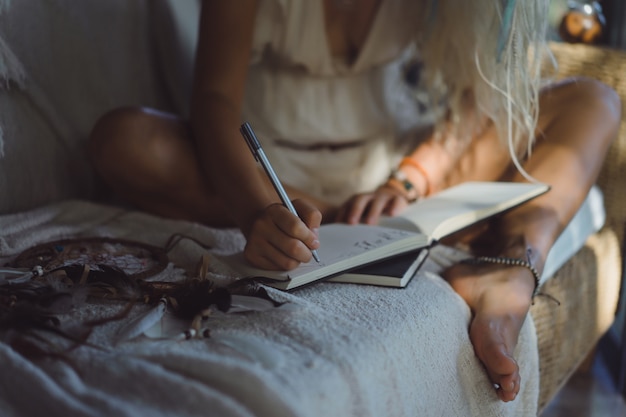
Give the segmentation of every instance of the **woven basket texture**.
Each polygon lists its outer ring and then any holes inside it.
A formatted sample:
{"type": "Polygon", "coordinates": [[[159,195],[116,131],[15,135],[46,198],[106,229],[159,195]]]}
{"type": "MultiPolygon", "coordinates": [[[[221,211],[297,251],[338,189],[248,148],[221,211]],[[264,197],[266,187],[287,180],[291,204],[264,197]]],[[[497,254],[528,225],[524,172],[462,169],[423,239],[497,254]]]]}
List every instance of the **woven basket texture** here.
{"type": "Polygon", "coordinates": [[[571,259],[551,278],[540,288],[541,295],[536,297],[531,310],[537,333],[540,368],[540,381],[539,410],[542,410],[557,393],[593,349],[600,338],[609,328],[614,319],[617,305],[620,282],[621,255],[617,239],[612,230],[606,229],[591,237],[581,251],[571,259]]]}

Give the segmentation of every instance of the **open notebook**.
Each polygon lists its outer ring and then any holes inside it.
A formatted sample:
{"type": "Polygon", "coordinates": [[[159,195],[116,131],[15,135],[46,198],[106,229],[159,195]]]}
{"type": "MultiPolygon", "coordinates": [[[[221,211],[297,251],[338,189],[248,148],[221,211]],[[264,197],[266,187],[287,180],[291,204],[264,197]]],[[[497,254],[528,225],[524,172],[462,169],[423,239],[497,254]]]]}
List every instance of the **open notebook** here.
{"type": "Polygon", "coordinates": [[[269,271],[251,267],[245,260],[242,252],[219,258],[243,277],[254,277],[265,278],[264,283],[277,288],[287,290],[295,288],[323,279],[331,277],[410,252],[416,252],[421,248],[428,248],[442,238],[482,220],[517,206],[548,191],[549,187],[545,184],[490,182],[467,182],[422,199],[411,205],[399,216],[382,218],[379,225],[351,225],[336,223],[322,225],[319,232],[320,244],[318,251],[321,262],[312,261],[289,271],[269,271]]]}

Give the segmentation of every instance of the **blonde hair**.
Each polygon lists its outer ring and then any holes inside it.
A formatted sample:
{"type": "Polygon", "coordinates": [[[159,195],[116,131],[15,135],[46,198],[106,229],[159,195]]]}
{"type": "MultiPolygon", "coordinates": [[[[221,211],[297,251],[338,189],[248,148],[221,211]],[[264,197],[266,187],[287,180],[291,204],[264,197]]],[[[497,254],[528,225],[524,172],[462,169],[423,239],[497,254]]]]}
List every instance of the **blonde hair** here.
{"type": "Polygon", "coordinates": [[[492,121],[504,145],[508,146],[514,161],[531,150],[537,122],[539,90],[542,84],[541,69],[548,49],[546,39],[549,0],[475,0],[469,1],[447,0],[430,0],[426,11],[422,10],[421,32],[418,38],[418,48],[424,64],[424,82],[430,87],[431,99],[435,103],[445,102],[447,113],[438,123],[438,131],[452,128],[456,137],[470,137],[485,128],[485,118],[492,121]]]}

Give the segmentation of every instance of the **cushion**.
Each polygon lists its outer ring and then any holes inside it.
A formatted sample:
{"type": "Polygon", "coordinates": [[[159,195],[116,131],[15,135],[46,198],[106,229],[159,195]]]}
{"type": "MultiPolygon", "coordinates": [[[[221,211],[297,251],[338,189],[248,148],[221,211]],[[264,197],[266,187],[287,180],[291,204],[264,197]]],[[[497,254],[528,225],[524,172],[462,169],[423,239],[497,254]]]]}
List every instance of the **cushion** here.
{"type": "Polygon", "coordinates": [[[201,2],[197,0],[154,0],[154,22],[156,47],[159,64],[163,71],[167,91],[175,107],[176,113],[185,116],[189,115],[189,103],[192,84],[193,67],[199,21],[201,2]]]}
{"type": "Polygon", "coordinates": [[[125,105],[147,105],[164,108],[169,108],[160,86],[160,76],[155,64],[152,50],[151,25],[148,0],[82,0],[78,2],[67,0],[49,1],[13,1],[0,17],[1,37],[5,45],[21,64],[24,71],[23,89],[15,84],[4,85],[0,92],[0,121],[4,134],[4,157],[0,159],[0,213],[14,212],[69,197],[93,197],[96,187],[93,172],[87,158],[85,146],[90,130],[98,118],[108,110],[125,105]]]}
{"type": "Polygon", "coordinates": [[[556,241],[547,257],[541,279],[542,284],[559,270],[558,269],[578,251],[582,248],[589,237],[600,230],[605,223],[606,217],[604,206],[603,194],[596,185],[590,191],[585,201],[575,216],[556,241]]]}

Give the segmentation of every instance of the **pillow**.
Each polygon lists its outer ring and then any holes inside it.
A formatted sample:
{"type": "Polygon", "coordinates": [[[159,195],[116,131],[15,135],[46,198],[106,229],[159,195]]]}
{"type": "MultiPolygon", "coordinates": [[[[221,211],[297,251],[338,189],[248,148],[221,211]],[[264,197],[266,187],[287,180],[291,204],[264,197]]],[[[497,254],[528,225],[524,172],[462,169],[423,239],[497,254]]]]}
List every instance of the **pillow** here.
{"type": "Polygon", "coordinates": [[[0,158],[0,213],[14,212],[65,198],[94,197],[96,190],[93,172],[86,153],[87,138],[96,120],[107,111],[125,105],[145,105],[170,110],[155,61],[149,9],[151,1],[141,0],[54,0],[13,1],[0,16],[1,37],[4,41],[0,47],[0,60],[6,68],[7,77],[13,78],[23,74],[23,89],[0,90],[0,124],[4,131],[4,157],[0,158]],[[19,61],[24,72],[17,71],[19,61]]]}
{"type": "Polygon", "coordinates": [[[156,0],[153,5],[154,33],[159,66],[162,71],[167,92],[174,105],[176,113],[187,118],[189,114],[189,105],[198,32],[201,0],[156,0]]]}

